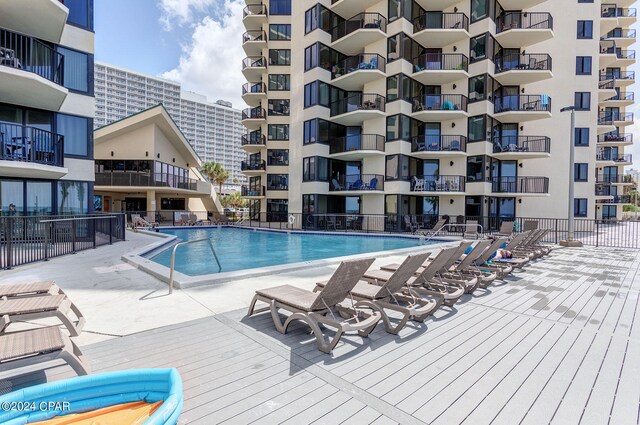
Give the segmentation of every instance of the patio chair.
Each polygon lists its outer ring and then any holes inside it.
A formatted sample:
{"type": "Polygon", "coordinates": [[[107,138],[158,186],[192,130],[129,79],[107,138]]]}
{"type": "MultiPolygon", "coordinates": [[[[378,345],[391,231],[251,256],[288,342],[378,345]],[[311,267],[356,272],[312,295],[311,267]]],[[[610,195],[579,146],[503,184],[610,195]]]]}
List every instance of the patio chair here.
{"type": "Polygon", "coordinates": [[[378,181],[379,180],[375,177],[371,179],[368,185],[369,186],[365,185],[365,188],[368,190],[377,190],[378,181]]]}
{"type": "Polygon", "coordinates": [[[413,190],[416,191],[423,191],[425,190],[424,185],[424,179],[420,179],[415,176],[412,177],[413,190]]]}
{"type": "Polygon", "coordinates": [[[15,298],[0,300],[0,332],[3,332],[10,323],[14,321],[26,321],[53,317],[57,317],[65,326],[72,336],[78,336],[81,332],[85,323],[85,318],[76,306],[63,294],[49,295],[15,298]],[[78,320],[73,320],[70,314],[72,311],[78,320]]]}
{"type": "MultiPolygon", "coordinates": [[[[444,297],[439,297],[427,299],[421,297],[407,285],[407,281],[411,278],[424,261],[429,257],[430,253],[425,253],[407,256],[401,265],[391,276],[388,280],[380,285],[372,284],[366,281],[359,281],[351,292],[354,299],[361,301],[365,304],[369,304],[372,309],[380,312],[385,329],[388,333],[397,334],[406,324],[408,320],[423,321],[437,310],[444,300],[444,297]],[[385,310],[397,311],[403,315],[398,324],[394,326],[385,310]],[[412,293],[408,296],[406,292],[412,293]]],[[[324,288],[327,282],[321,282],[316,284],[314,291],[324,288]]]]}
{"type": "Polygon", "coordinates": [[[510,237],[513,233],[514,226],[514,222],[512,221],[503,221],[498,232],[493,234],[495,235],[493,236],[504,237],[510,237]]]}
{"type": "Polygon", "coordinates": [[[463,237],[465,239],[473,238],[474,239],[478,239],[480,235],[478,232],[478,221],[472,220],[468,220],[464,226],[463,237]]]}
{"type": "Polygon", "coordinates": [[[413,234],[415,233],[417,229],[417,225],[416,224],[412,219],[410,215],[406,214],[404,217],[405,229],[407,229],[413,234]]]}
{"type": "Polygon", "coordinates": [[[433,236],[445,227],[446,223],[446,219],[439,219],[430,229],[426,229],[423,233],[424,236],[433,236]]]}
{"type": "Polygon", "coordinates": [[[525,220],[524,223],[524,231],[537,230],[538,228],[538,221],[536,220],[525,220]]]}
{"type": "Polygon", "coordinates": [[[338,229],[337,228],[336,217],[332,215],[328,215],[327,217],[326,224],[326,229],[329,230],[330,228],[334,230],[334,231],[338,229]]]}
{"type": "Polygon", "coordinates": [[[338,191],[342,191],[344,190],[344,186],[342,186],[335,178],[331,180],[331,181],[333,188],[333,190],[338,191]]]}
{"type": "Polygon", "coordinates": [[[364,311],[371,309],[370,303],[353,302],[348,306],[342,305],[363,275],[375,259],[343,261],[321,291],[317,293],[289,285],[284,285],[256,291],[248,312],[248,316],[263,311],[270,310],[275,327],[281,333],[285,334],[291,322],[295,320],[303,321],[311,328],[316,338],[318,349],[325,353],[330,353],[339,341],[343,333],[356,330],[360,336],[367,337],[381,319],[381,314],[374,309],[370,314],[364,311]],[[320,326],[334,328],[337,334],[331,339],[327,339],[320,326]],[[282,322],[278,310],[284,310],[292,313],[282,322]],[[267,303],[269,307],[259,309],[255,308],[257,300],[267,303]]]}
{"type": "Polygon", "coordinates": [[[480,257],[493,242],[490,240],[481,240],[473,248],[450,272],[454,276],[462,277],[467,276],[476,276],[478,279],[478,285],[475,287],[468,287],[466,293],[471,293],[478,287],[487,288],[489,284],[493,282],[497,278],[497,274],[495,271],[487,270],[483,270],[476,266],[476,262],[480,257]]]}
{"type": "Polygon", "coordinates": [[[155,228],[159,226],[159,223],[156,221],[152,219],[148,216],[144,216],[144,221],[146,222],[151,226],[149,227],[155,228]]]}
{"type": "Polygon", "coordinates": [[[359,177],[355,182],[350,185],[349,189],[352,190],[362,190],[363,188],[363,182],[359,177]]]}
{"type": "Polygon", "coordinates": [[[132,219],[132,227],[135,229],[139,227],[146,228],[151,228],[153,227],[151,223],[141,217],[141,215],[137,214],[133,214],[131,215],[132,219]]]}
{"type": "Polygon", "coordinates": [[[180,214],[180,224],[183,226],[189,226],[191,225],[190,220],[190,216],[187,212],[187,214],[180,214]]]}
{"type": "Polygon", "coordinates": [[[86,375],[90,373],[90,368],[76,344],[57,327],[45,327],[0,335],[0,379],[5,379],[20,374],[17,369],[26,368],[32,369],[34,364],[63,360],[79,375],[86,375]]]}

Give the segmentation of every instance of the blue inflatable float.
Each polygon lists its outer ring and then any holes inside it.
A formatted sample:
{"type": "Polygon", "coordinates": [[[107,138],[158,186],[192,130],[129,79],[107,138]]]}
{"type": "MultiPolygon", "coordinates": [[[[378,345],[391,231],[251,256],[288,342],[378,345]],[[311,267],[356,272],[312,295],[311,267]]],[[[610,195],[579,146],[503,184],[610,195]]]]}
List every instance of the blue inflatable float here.
{"type": "Polygon", "coordinates": [[[146,409],[150,412],[147,420],[141,423],[145,425],[176,425],[183,403],[183,393],[181,377],[176,369],[136,369],[89,375],[37,385],[0,396],[0,405],[14,408],[0,410],[0,424],[9,425],[21,425],[50,420],[55,424],[55,419],[66,417],[70,415],[112,409],[111,414],[117,414],[121,405],[153,405],[153,409],[146,409]]]}

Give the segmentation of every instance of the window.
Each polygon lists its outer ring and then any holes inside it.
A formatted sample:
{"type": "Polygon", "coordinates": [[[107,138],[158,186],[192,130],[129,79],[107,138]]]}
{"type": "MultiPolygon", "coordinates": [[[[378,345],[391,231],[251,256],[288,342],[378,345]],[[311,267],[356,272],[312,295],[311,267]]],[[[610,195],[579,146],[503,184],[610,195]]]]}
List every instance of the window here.
{"type": "Polygon", "coordinates": [[[483,182],[485,179],[485,168],[486,156],[473,156],[467,158],[467,182],[483,182]]]}
{"type": "Polygon", "coordinates": [[[289,166],[289,151],[285,149],[275,149],[273,150],[267,150],[267,165],[276,166],[289,166]]]}
{"type": "Polygon", "coordinates": [[[290,65],[290,61],[291,53],[290,49],[269,49],[269,65],[286,66],[290,65]]]}
{"type": "Polygon", "coordinates": [[[69,14],[67,19],[67,23],[75,25],[89,30],[93,30],[93,0],[64,0],[64,4],[69,10],[69,14]]]}
{"type": "Polygon", "coordinates": [[[410,166],[409,167],[410,158],[405,155],[391,155],[386,157],[385,166],[385,180],[401,180],[408,181],[410,180],[410,176],[409,172],[410,166]]]}
{"type": "Polygon", "coordinates": [[[268,90],[273,91],[285,91],[290,90],[290,74],[270,74],[268,77],[268,90]]]}
{"type": "Polygon", "coordinates": [[[400,18],[404,18],[411,22],[413,15],[413,0],[388,0],[389,22],[393,22],[395,20],[400,18]]]}
{"type": "Polygon", "coordinates": [[[489,17],[490,11],[490,0],[471,0],[471,24],[482,19],[489,17]]]}
{"type": "Polygon", "coordinates": [[[578,3],[594,3],[594,0],[578,0],[578,3]]]}
{"type": "Polygon", "coordinates": [[[289,140],[289,124],[268,124],[268,140],[289,140]]]}
{"type": "Polygon", "coordinates": [[[267,190],[288,190],[288,174],[267,174],[267,190]]]}
{"type": "Polygon", "coordinates": [[[593,39],[593,21],[589,20],[577,20],[577,39],[593,39]]]}
{"type": "Polygon", "coordinates": [[[387,102],[395,101],[399,99],[411,102],[414,95],[414,90],[417,91],[420,84],[416,82],[405,74],[398,74],[387,78],[387,102]]]}
{"type": "Polygon", "coordinates": [[[588,163],[576,163],[574,168],[574,181],[577,182],[584,182],[588,181],[588,163]]]}
{"type": "Polygon", "coordinates": [[[270,99],[268,102],[268,116],[289,116],[289,99],[270,99]]]}
{"type": "Polygon", "coordinates": [[[576,75],[592,75],[592,57],[588,56],[577,56],[576,59],[576,75]]]}
{"type": "Polygon", "coordinates": [[[305,71],[307,71],[318,66],[318,48],[319,44],[316,43],[306,48],[305,49],[305,71]]]}
{"type": "Polygon", "coordinates": [[[486,115],[481,115],[468,118],[468,139],[469,143],[474,142],[482,141],[486,140],[485,129],[486,115]]]}
{"type": "Polygon", "coordinates": [[[587,215],[587,208],[588,200],[585,198],[578,198],[574,199],[574,217],[586,217],[587,215]]]}
{"type": "Polygon", "coordinates": [[[314,119],[303,122],[303,145],[317,143],[328,144],[330,140],[342,137],[344,137],[346,133],[345,127],[322,119],[314,119]]]}
{"type": "Polygon", "coordinates": [[[93,56],[77,51],[64,48],[59,46],[56,50],[64,56],[64,87],[72,90],[93,95],[93,56]]]}
{"type": "Polygon", "coordinates": [[[318,105],[329,107],[329,91],[330,87],[327,83],[320,81],[315,81],[305,85],[304,96],[304,106],[305,108],[313,106],[318,105]]]}
{"type": "Polygon", "coordinates": [[[411,118],[405,115],[395,115],[387,117],[387,141],[402,140],[411,141],[412,130],[412,122],[411,118]]]}
{"type": "Polygon", "coordinates": [[[399,33],[387,39],[387,61],[390,62],[399,59],[404,59],[410,62],[413,62],[414,57],[418,56],[423,52],[424,48],[404,33],[399,33]]]}
{"type": "Polygon", "coordinates": [[[88,214],[88,198],[89,186],[87,182],[69,181],[58,181],[57,188],[58,210],[58,214],[88,214]]]}
{"type": "Polygon", "coordinates": [[[269,13],[272,15],[291,15],[291,0],[270,0],[270,4],[269,13]]]}
{"type": "Polygon", "coordinates": [[[161,198],[161,210],[165,210],[184,211],[185,209],[185,198],[161,198]]]}
{"type": "Polygon", "coordinates": [[[88,118],[61,114],[57,114],[56,121],[56,132],[64,136],[63,146],[65,155],[89,156],[91,152],[93,144],[93,122],[88,118]]]}
{"type": "Polygon", "coordinates": [[[575,128],[575,146],[588,146],[589,144],[589,128],[575,128]]]}
{"type": "Polygon", "coordinates": [[[269,40],[280,41],[287,41],[291,40],[291,24],[271,24],[269,27],[269,40]]]}
{"type": "Polygon", "coordinates": [[[575,95],[575,110],[578,111],[589,111],[590,109],[590,105],[591,99],[590,97],[591,93],[589,92],[576,92],[575,95]]]}
{"type": "Polygon", "coordinates": [[[328,168],[328,159],[324,157],[315,156],[313,157],[309,157],[303,158],[303,181],[329,181],[328,168]]]}

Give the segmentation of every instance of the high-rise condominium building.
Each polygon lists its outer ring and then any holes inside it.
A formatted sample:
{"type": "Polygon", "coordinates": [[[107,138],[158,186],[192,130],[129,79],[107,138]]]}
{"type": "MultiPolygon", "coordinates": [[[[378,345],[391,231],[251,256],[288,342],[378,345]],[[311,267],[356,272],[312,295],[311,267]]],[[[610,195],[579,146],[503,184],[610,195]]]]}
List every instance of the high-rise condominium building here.
{"type": "Polygon", "coordinates": [[[94,171],[93,152],[93,118],[94,114],[93,75],[94,34],[93,29],[93,0],[39,0],[35,1],[0,1],[0,215],[27,215],[82,214],[92,211],[94,171]]]}
{"type": "Polygon", "coordinates": [[[211,161],[219,162],[231,174],[225,189],[238,189],[246,179],[240,171],[240,162],[244,156],[240,144],[240,139],[246,130],[241,123],[241,111],[233,108],[230,102],[220,101],[209,103],[206,97],[192,92],[182,91],[179,83],[143,74],[103,63],[95,63],[95,85],[96,107],[95,129],[132,115],[161,103],[169,113],[204,162],[211,161]]]}
{"type": "Polygon", "coordinates": [[[243,122],[250,131],[242,139],[248,157],[241,165],[250,182],[243,192],[251,201],[251,212],[269,219],[283,219],[277,212],[328,214],[386,214],[386,226],[400,229],[406,220],[434,220],[437,215],[507,218],[516,216],[566,218],[568,214],[570,148],[575,150],[575,217],[606,218],[621,217],[622,204],[629,202],[622,168],[632,162],[623,149],[633,141],[626,128],[633,123],[633,114],[625,111],[635,100],[627,87],[635,81],[629,66],[635,62],[635,32],[628,27],[636,20],[632,0],[440,0],[248,0],[243,19],[245,27],[243,72],[248,82],[243,87],[244,99],[251,107],[243,112],[243,122]],[[575,107],[575,146],[570,146],[571,112],[560,112],[564,107],[575,107]]]}

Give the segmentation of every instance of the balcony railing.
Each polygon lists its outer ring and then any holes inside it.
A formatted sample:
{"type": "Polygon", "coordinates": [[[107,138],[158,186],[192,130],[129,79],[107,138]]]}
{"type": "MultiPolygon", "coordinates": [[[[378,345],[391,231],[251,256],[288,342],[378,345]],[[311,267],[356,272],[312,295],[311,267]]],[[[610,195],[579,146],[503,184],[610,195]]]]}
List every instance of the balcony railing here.
{"type": "Polygon", "coordinates": [[[634,50],[617,50],[616,53],[618,59],[635,59],[636,57],[636,51],[634,50]]]}
{"type": "Polygon", "coordinates": [[[63,155],[64,149],[63,145],[64,137],[61,135],[37,128],[9,123],[0,122],[0,160],[28,162],[54,166],[62,167],[64,162],[63,155]]]}
{"type": "Polygon", "coordinates": [[[617,95],[609,99],[606,100],[608,101],[634,101],[634,92],[619,92],[617,95]]]}
{"type": "Polygon", "coordinates": [[[519,193],[542,194],[548,193],[549,183],[549,179],[546,177],[515,177],[503,177],[491,178],[490,181],[492,185],[492,193],[519,193]]]}
{"type": "Polygon", "coordinates": [[[631,133],[617,134],[609,133],[607,134],[603,134],[598,136],[598,143],[616,142],[625,143],[633,143],[633,134],[631,133]]]}
{"type": "Polygon", "coordinates": [[[628,175],[623,175],[619,174],[615,175],[610,175],[605,174],[601,175],[596,175],[596,183],[633,183],[632,176],[628,175]]]}
{"type": "Polygon", "coordinates": [[[287,191],[289,188],[288,183],[285,179],[281,180],[275,179],[275,180],[267,182],[267,190],[272,191],[287,191]]]}
{"type": "Polygon", "coordinates": [[[553,29],[553,18],[548,12],[507,12],[496,18],[496,33],[501,33],[513,29],[553,29]]]}
{"type": "Polygon", "coordinates": [[[611,161],[619,163],[632,163],[632,154],[615,154],[608,152],[597,152],[596,156],[596,160],[601,161],[611,161]]]}
{"type": "Polygon", "coordinates": [[[337,78],[356,71],[367,70],[378,70],[386,73],[386,59],[380,55],[376,54],[367,54],[361,54],[349,57],[339,62],[332,67],[332,78],[337,78]]]}
{"type": "Polygon", "coordinates": [[[248,30],[250,31],[246,31],[243,35],[243,43],[259,41],[267,41],[267,37],[265,31],[259,30],[248,30]]]}
{"type": "Polygon", "coordinates": [[[469,25],[469,18],[463,13],[451,13],[427,12],[426,13],[414,19],[413,24],[413,29],[414,33],[427,29],[462,29],[468,31],[469,25]]]}
{"type": "Polygon", "coordinates": [[[244,171],[259,171],[266,170],[266,164],[264,160],[258,160],[256,161],[242,161],[241,164],[241,170],[244,171]]]}
{"type": "Polygon", "coordinates": [[[550,96],[544,95],[507,95],[494,98],[494,112],[496,113],[513,111],[532,112],[551,112],[551,100],[550,96]]]}
{"type": "Polygon", "coordinates": [[[600,90],[611,90],[615,89],[615,82],[612,80],[608,80],[606,81],[599,81],[599,82],[598,86],[600,90]]]}
{"type": "Polygon", "coordinates": [[[529,71],[533,70],[552,71],[552,60],[550,55],[546,54],[521,54],[515,53],[513,54],[501,55],[495,58],[495,72],[498,73],[509,71],[529,71]]]}
{"type": "Polygon", "coordinates": [[[339,39],[360,29],[378,29],[384,32],[386,32],[387,19],[379,13],[361,13],[347,20],[346,20],[331,29],[332,43],[339,39]]]}
{"type": "Polygon", "coordinates": [[[501,136],[493,139],[493,153],[511,152],[516,153],[550,153],[550,138],[545,136],[501,136]]]}
{"type": "Polygon", "coordinates": [[[266,112],[264,108],[256,107],[258,108],[247,108],[242,111],[242,120],[251,119],[266,119],[266,112]]]}
{"type": "Polygon", "coordinates": [[[256,197],[265,196],[266,194],[266,190],[265,186],[247,186],[243,185],[242,187],[241,185],[241,196],[246,197],[256,197]]]}
{"type": "Polygon", "coordinates": [[[615,4],[601,4],[601,18],[626,17],[637,17],[637,12],[635,8],[625,8],[619,7],[615,4]]]}
{"type": "MultiPolygon", "coordinates": [[[[601,204],[630,204],[632,203],[632,199],[631,195],[613,195],[613,199],[600,199],[596,200],[596,203],[601,204]]],[[[602,195],[605,196],[609,196],[607,195],[602,195]]]]}
{"type": "Polygon", "coordinates": [[[164,187],[182,189],[196,191],[199,180],[164,174],[142,173],[118,171],[112,172],[95,172],[95,186],[102,186],[147,187],[164,187]]]}
{"type": "Polygon", "coordinates": [[[600,73],[599,81],[603,81],[630,80],[630,81],[635,80],[635,71],[618,71],[616,72],[606,72],[600,73]]]}
{"type": "Polygon", "coordinates": [[[251,56],[253,57],[247,57],[243,60],[242,64],[242,68],[243,70],[249,68],[260,68],[267,67],[267,61],[265,57],[255,56],[256,57],[251,56]]]}
{"type": "Polygon", "coordinates": [[[439,95],[425,95],[414,97],[412,100],[412,111],[414,112],[435,110],[433,111],[467,111],[468,100],[467,96],[454,94],[443,94],[439,95]]]}
{"type": "Polygon", "coordinates": [[[608,111],[610,112],[600,112],[598,118],[598,125],[613,125],[614,122],[633,122],[634,118],[634,114],[631,112],[626,113],[622,112],[608,111]]]}
{"type": "Polygon", "coordinates": [[[243,95],[248,94],[266,94],[267,89],[265,84],[261,82],[257,83],[247,83],[243,84],[242,89],[242,93],[243,95]]]}
{"type": "Polygon", "coordinates": [[[59,85],[63,85],[64,81],[64,56],[45,44],[34,38],[10,31],[4,29],[0,29],[0,65],[31,72],[59,85]]]}
{"type": "Polygon", "coordinates": [[[385,137],[377,134],[362,134],[338,138],[331,140],[329,144],[330,154],[342,153],[355,151],[370,150],[384,152],[385,148],[385,137]]]}
{"type": "Polygon", "coordinates": [[[376,110],[384,112],[385,111],[386,99],[385,97],[377,94],[363,94],[357,93],[340,100],[331,103],[330,114],[333,116],[339,115],[360,110],[371,111],[376,110]]]}
{"type": "Polygon", "coordinates": [[[412,138],[411,152],[416,152],[466,152],[467,144],[467,140],[466,136],[458,135],[420,135],[412,138]]]}
{"type": "Polygon", "coordinates": [[[360,191],[375,190],[380,191],[384,190],[384,178],[382,175],[372,174],[363,174],[357,175],[343,175],[331,179],[329,186],[329,191],[360,191]]]}
{"type": "Polygon", "coordinates": [[[468,57],[463,54],[452,54],[428,53],[419,56],[413,59],[413,64],[414,72],[427,71],[440,71],[444,70],[451,71],[451,70],[468,71],[468,57]]]}
{"type": "Polygon", "coordinates": [[[250,133],[248,134],[242,135],[241,140],[241,144],[242,146],[249,145],[266,145],[266,136],[258,133],[250,133]]]}
{"type": "Polygon", "coordinates": [[[250,5],[246,6],[243,10],[243,18],[246,18],[247,16],[258,15],[268,15],[267,9],[266,5],[260,4],[256,4],[254,5],[250,5]]]}
{"type": "Polygon", "coordinates": [[[443,175],[438,176],[428,175],[424,176],[420,175],[418,176],[412,176],[410,190],[413,192],[465,192],[465,176],[443,175]]]}
{"type": "Polygon", "coordinates": [[[634,29],[626,29],[616,28],[608,33],[602,38],[609,39],[632,38],[636,38],[636,30],[634,29]]]}

